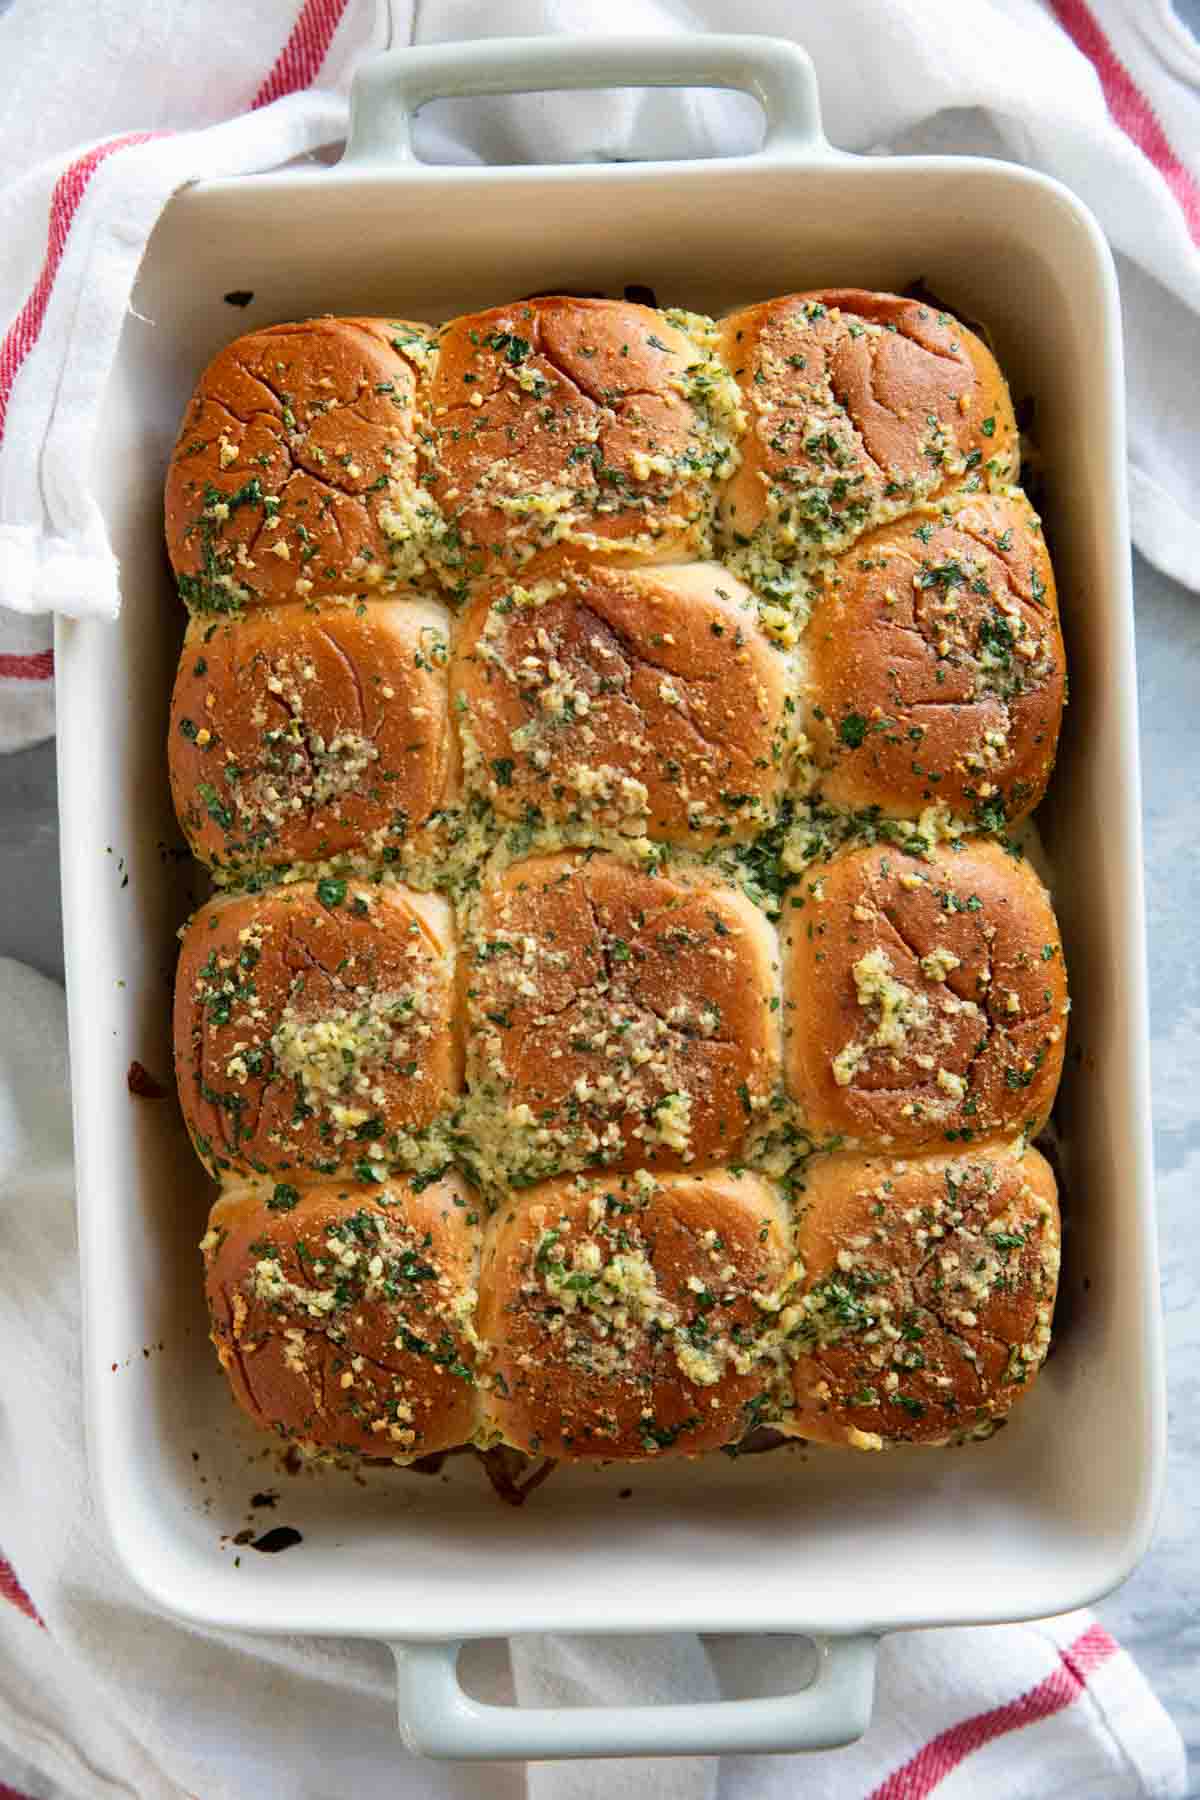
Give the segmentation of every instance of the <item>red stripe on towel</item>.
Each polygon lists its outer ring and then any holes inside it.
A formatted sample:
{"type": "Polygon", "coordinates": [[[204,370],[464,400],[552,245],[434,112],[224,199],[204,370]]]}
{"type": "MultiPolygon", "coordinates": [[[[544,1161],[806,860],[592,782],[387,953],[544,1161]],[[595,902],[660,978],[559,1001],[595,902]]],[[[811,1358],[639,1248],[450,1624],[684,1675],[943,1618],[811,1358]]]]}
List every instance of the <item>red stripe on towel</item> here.
{"type": "Polygon", "coordinates": [[[39,1625],[43,1623],[12,1567],[4,1558],[0,1557],[0,1598],[14,1605],[30,1619],[39,1625]]]}
{"type": "Polygon", "coordinates": [[[1086,1688],[1089,1675],[1120,1649],[1118,1645],[1101,1625],[1095,1623],[1060,1654],[1060,1665],[1049,1676],[1015,1700],[962,1721],[935,1737],[872,1792],[868,1800],[923,1800],[965,1757],[1000,1736],[1051,1716],[1076,1701],[1086,1688]]]}
{"type": "Polygon", "coordinates": [[[252,108],[256,110],[284,96],[307,88],[315,79],[321,68],[335,32],[348,4],[348,0],[305,0],[297,21],[277,60],[253,99],[252,108]]]}
{"type": "Polygon", "coordinates": [[[0,653],[0,678],[27,680],[31,681],[52,679],[54,672],[53,650],[21,655],[0,653]]]}
{"type": "Polygon", "coordinates": [[[131,133],[96,146],[66,169],[56,182],[51,201],[47,249],[39,277],[0,345],[0,436],[2,440],[9,401],[15,377],[39,336],[53,284],[65,249],[70,228],[81,201],[96,170],[115,151],[147,141],[154,133],[131,133]]]}
{"type": "Polygon", "coordinates": [[[1175,153],[1152,106],[1116,54],[1085,0],[1048,0],[1060,25],[1096,69],[1110,114],[1121,129],[1162,174],[1180,206],[1193,241],[1200,245],[1200,187],[1175,153]]]}

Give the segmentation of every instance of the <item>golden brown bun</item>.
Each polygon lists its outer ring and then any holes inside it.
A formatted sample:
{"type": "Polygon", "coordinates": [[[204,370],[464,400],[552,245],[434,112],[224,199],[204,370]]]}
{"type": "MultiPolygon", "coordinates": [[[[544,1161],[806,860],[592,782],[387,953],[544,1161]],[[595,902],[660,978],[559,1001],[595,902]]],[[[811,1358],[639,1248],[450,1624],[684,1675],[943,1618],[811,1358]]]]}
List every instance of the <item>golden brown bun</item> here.
{"type": "Polygon", "coordinates": [[[699,358],[695,346],[657,311],[624,302],[548,296],[456,319],[445,328],[431,390],[430,490],[460,541],[462,586],[488,570],[531,578],[567,548],[584,547],[638,561],[684,556],[697,550],[699,526],[708,518],[714,453],[705,419],[680,390],[685,369],[699,358]]]}
{"type": "Polygon", "coordinates": [[[842,1134],[869,1148],[911,1148],[1039,1126],[1048,1116],[1061,1070],[1066,1038],[1066,979],[1059,934],[1048,895],[1031,868],[992,843],[972,840],[957,851],[943,846],[924,860],[884,846],[837,855],[785,910],[784,1034],[786,1077],[806,1124],[819,1135],[842,1134]]]}
{"type": "Polygon", "coordinates": [[[368,1182],[378,1179],[402,1149],[393,1136],[425,1128],[460,1086],[461,1062],[453,1013],[453,925],[449,908],[441,898],[350,880],[328,878],[251,896],[214,900],[193,917],[184,936],[176,982],[175,1059],[182,1109],[198,1150],[212,1169],[246,1176],[308,1170],[329,1175],[355,1170],[368,1182]]]}
{"type": "Polygon", "coordinates": [[[721,328],[721,354],[742,390],[750,422],[738,467],[724,489],[719,515],[728,535],[746,539],[766,522],[787,556],[796,545],[839,548],[891,511],[957,484],[976,469],[1000,482],[1017,480],[1018,437],[1007,387],[990,350],[958,321],[915,300],[854,289],[833,289],[769,300],[726,319],[721,328]]]}
{"type": "Polygon", "coordinates": [[[789,678],[783,658],[761,631],[753,595],[718,565],[700,563],[635,570],[571,570],[542,604],[521,604],[507,586],[479,602],[467,617],[457,644],[452,678],[456,718],[477,753],[472,778],[504,816],[520,818],[531,804],[552,822],[589,822],[651,837],[701,842],[748,833],[768,822],[784,777],[784,727],[789,678]]]}
{"type": "Polygon", "coordinates": [[[887,1155],[825,1158],[808,1176],[797,1246],[805,1274],[790,1343],[801,1350],[793,1371],[795,1409],[786,1429],[806,1438],[868,1449],[894,1442],[938,1443],[983,1434],[1030,1388],[1048,1348],[1059,1266],[1059,1218],[1054,1176],[1037,1150],[991,1143],[955,1155],[935,1154],[900,1160],[887,1155]]]}
{"type": "Polygon", "coordinates": [[[770,1412],[776,1371],[761,1340],[776,1316],[792,1267],[787,1225],[775,1191],[758,1176],[717,1170],[704,1175],[610,1176],[548,1183],[505,1202],[488,1225],[481,1267],[479,1330],[491,1378],[485,1403],[487,1423],[508,1443],[529,1453],[572,1459],[599,1457],[638,1460],[671,1452],[692,1455],[738,1439],[770,1412]]]}
{"type": "Polygon", "coordinates": [[[388,603],[329,603],[317,610],[290,606],[258,609],[245,620],[191,628],[181,656],[172,705],[168,752],[175,809],[195,855],[208,864],[270,866],[323,859],[356,849],[381,853],[419,828],[446,798],[452,754],[447,702],[448,618],[440,608],[415,600],[388,603]]]}
{"type": "Polygon", "coordinates": [[[416,1191],[404,1180],[365,1193],[330,1182],[235,1191],[215,1203],[203,1244],[213,1341],[238,1403],[257,1424],[317,1447],[407,1460],[461,1443],[473,1431],[476,1399],[472,1329],[479,1241],[477,1204],[462,1183],[451,1177],[416,1191]]]}
{"type": "Polygon", "coordinates": [[[165,497],[168,548],[183,597],[194,611],[224,613],[257,603],[402,587],[423,579],[435,519],[417,479],[415,413],[419,366],[430,356],[432,328],[378,319],[323,318],[256,331],[227,346],[204,371],[191,402],[168,468],[165,497]]]}
{"type": "Polygon", "coordinates": [[[512,1122],[523,1123],[522,1152],[539,1174],[596,1162],[615,1167],[676,1168],[732,1158],[743,1143],[756,1111],[765,1106],[777,1076],[777,944],[764,915],[739,893],[713,882],[645,874],[612,857],[565,854],[529,859],[486,885],[461,957],[471,1042],[472,1086],[512,1122]]]}
{"type": "Polygon", "coordinates": [[[808,733],[825,772],[821,784],[825,800],[852,810],[875,805],[888,813],[913,816],[933,801],[998,828],[1025,816],[1039,803],[1053,767],[1064,697],[1065,665],[1053,573],[1037,519],[1025,499],[981,496],[950,504],[935,516],[910,515],[865,537],[839,559],[827,594],[813,613],[806,633],[808,733]]]}

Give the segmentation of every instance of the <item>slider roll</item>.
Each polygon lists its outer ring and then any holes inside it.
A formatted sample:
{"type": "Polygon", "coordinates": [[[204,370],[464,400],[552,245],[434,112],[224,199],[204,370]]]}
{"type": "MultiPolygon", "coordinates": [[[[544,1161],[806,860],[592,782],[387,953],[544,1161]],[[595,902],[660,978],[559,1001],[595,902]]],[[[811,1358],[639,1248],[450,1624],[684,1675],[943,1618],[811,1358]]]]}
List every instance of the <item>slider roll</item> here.
{"type": "Polygon", "coordinates": [[[462,966],[472,1088],[494,1113],[496,1131],[509,1134],[508,1152],[522,1178],[595,1164],[619,1168],[677,1169],[731,1159],[745,1146],[776,1085],[778,1069],[777,952],[775,935],[761,912],[739,893],[712,881],[647,875],[612,857],[564,854],[521,862],[487,885],[464,945],[462,966]]]}
{"type": "Polygon", "coordinates": [[[756,1176],[719,1171],[700,1176],[631,1174],[546,1183],[503,1204],[488,1227],[482,1262],[479,1332],[488,1360],[486,1415],[489,1432],[530,1455],[639,1461],[667,1455],[694,1455],[737,1440],[780,1410],[776,1320],[792,1274],[788,1221],[773,1188],[756,1176]]]}
{"type": "Polygon", "coordinates": [[[448,720],[449,621],[442,607],[414,600],[403,603],[327,604],[318,609],[278,606],[258,608],[245,619],[190,629],[180,660],[172,703],[168,756],[176,814],[196,857],[211,866],[243,873],[357,853],[388,863],[451,794],[456,762],[448,720]]]}
{"type": "Polygon", "coordinates": [[[470,1191],[452,1177],[421,1188],[395,1180],[366,1193],[331,1182],[232,1189],[215,1204],[203,1244],[212,1338],[238,1404],[255,1423],[305,1447],[403,1461],[458,1445],[473,1434],[476,1411],[475,1310],[478,1263],[478,1213],[470,1191]]]}
{"type": "Polygon", "coordinates": [[[1053,766],[1067,681],[1054,578],[1038,519],[1023,497],[978,496],[912,515],[865,536],[839,559],[806,631],[805,720],[825,801],[850,810],[875,807],[892,816],[916,816],[933,803],[998,832],[1028,814],[1041,800],[1053,766]]]}
{"type": "Polygon", "coordinates": [[[565,554],[593,562],[677,560],[701,554],[712,511],[715,479],[732,467],[732,440],[726,418],[737,410],[731,383],[703,349],[665,315],[640,305],[549,296],[460,318],[444,328],[432,383],[428,439],[430,490],[450,531],[461,599],[481,576],[531,579],[557,568],[565,554]]]}
{"type": "Polygon", "coordinates": [[[165,491],[167,545],[181,596],[193,613],[238,615],[251,606],[349,593],[363,598],[434,586],[429,568],[440,543],[440,523],[421,482],[417,434],[418,388],[433,351],[432,328],[380,319],[323,318],[274,326],[241,338],[219,353],[200,378],[171,457],[165,491]]]}
{"type": "Polygon", "coordinates": [[[795,558],[839,552],[873,526],[955,487],[978,491],[1018,480],[1018,440],[1012,405],[1003,376],[985,343],[956,319],[919,301],[853,289],[833,289],[772,299],[727,318],[721,325],[721,355],[739,387],[749,424],[738,465],[722,491],[719,528],[725,545],[750,562],[768,587],[795,558]]]}
{"type": "Polygon", "coordinates": [[[905,1443],[938,1444],[987,1435],[1032,1386],[1048,1350],[1060,1260],[1060,1224],[1054,1176],[1044,1158],[1018,1141],[902,1160],[887,1154],[829,1157],[808,1176],[796,1246],[806,1274],[788,1316],[794,1404],[786,1430],[811,1440],[865,1449],[905,1443]]]}
{"type": "Polygon", "coordinates": [[[354,1175],[368,1184],[380,1180],[392,1163],[416,1158],[416,1138],[447,1108],[460,1085],[460,1055],[452,1007],[454,946],[451,910],[439,897],[330,877],[254,895],[214,900],[193,917],[184,936],[176,981],[175,1062],[183,1112],[197,1150],[213,1172],[223,1177],[354,1175]]]}
{"type": "Polygon", "coordinates": [[[785,1062],[788,1082],[801,1115],[815,1135],[843,1137],[868,1148],[912,1149],[999,1133],[1034,1135],[1047,1120],[1061,1074],[1068,1007],[1061,941],[1048,895],[1031,868],[994,844],[976,841],[919,858],[882,846],[840,854],[793,894],[785,910],[785,1062]]]}
{"type": "Polygon", "coordinates": [[[719,565],[699,563],[624,570],[595,566],[534,590],[506,584],[474,606],[459,634],[452,678],[456,716],[468,751],[469,779],[504,817],[519,818],[534,806],[546,820],[698,845],[750,835],[770,823],[790,765],[793,706],[787,661],[760,628],[752,594],[719,565]]]}

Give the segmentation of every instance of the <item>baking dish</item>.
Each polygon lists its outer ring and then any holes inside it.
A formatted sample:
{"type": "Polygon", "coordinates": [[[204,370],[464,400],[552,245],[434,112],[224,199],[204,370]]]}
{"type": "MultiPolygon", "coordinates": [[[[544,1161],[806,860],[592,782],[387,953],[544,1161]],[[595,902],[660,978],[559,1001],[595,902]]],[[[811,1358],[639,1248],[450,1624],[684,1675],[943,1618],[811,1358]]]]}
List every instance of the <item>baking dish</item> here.
{"type": "Polygon", "coordinates": [[[428,1754],[476,1758],[801,1749],[843,1744],[866,1729],[878,1635],[911,1626],[1012,1621],[1081,1606],[1121,1582],[1147,1547],[1163,1479],[1164,1412],[1151,1179],[1136,725],[1119,320],[1112,262],[1091,215],[1059,185],[1025,170],[972,158],[860,159],[837,153],[821,137],[812,65],[798,47],[769,39],[515,40],[389,53],[359,74],[343,161],[190,188],[172,202],[151,240],[113,378],[93,477],[123,570],[118,623],[57,622],[64,905],[85,1310],[84,1358],[93,1482],[116,1548],[134,1579],[166,1610],[229,1628],[384,1638],[396,1646],[405,1740],[428,1754]],[[163,748],[170,686],[182,625],[162,554],[161,475],[196,370],[247,325],[332,310],[442,319],[511,292],[652,285],[661,301],[716,312],[763,295],[838,283],[900,289],[918,277],[966,317],[985,319],[1016,395],[1034,395],[1074,693],[1055,782],[1040,814],[1074,986],[1073,1045],[1060,1102],[1069,1226],[1056,1353],[1011,1427],[971,1451],[855,1457],[806,1451],[627,1470],[563,1470],[523,1512],[500,1509],[463,1458],[434,1483],[400,1471],[295,1480],[284,1505],[304,1544],[285,1557],[236,1556],[221,1534],[239,1526],[260,1441],[235,1417],[207,1344],[196,1249],[208,1191],[173,1108],[130,1098],[125,1073],[132,1058],[169,1078],[169,991],[177,926],[198,896],[196,870],[176,855],[163,748]],[[434,96],[652,84],[733,86],[756,95],[768,119],[761,151],[724,161],[513,169],[429,167],[413,161],[408,122],[434,96]],[[454,1662],[463,1639],[541,1631],[811,1632],[819,1642],[816,1680],[802,1695],[679,1707],[538,1712],[479,1706],[458,1689],[454,1662]],[[224,298],[253,292],[243,313],[224,298]]]}

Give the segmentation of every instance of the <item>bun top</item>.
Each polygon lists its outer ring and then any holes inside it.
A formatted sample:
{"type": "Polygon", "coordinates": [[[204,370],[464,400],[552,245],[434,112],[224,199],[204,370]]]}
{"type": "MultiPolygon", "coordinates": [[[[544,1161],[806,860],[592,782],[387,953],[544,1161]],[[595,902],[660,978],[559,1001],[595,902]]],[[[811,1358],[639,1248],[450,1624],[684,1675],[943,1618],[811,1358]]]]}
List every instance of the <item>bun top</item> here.
{"type": "Polygon", "coordinates": [[[500,814],[519,819],[531,805],[554,823],[599,825],[631,835],[703,844],[749,834],[769,824],[788,774],[791,676],[786,661],[760,627],[754,596],[718,564],[695,563],[638,569],[566,568],[561,579],[536,592],[506,587],[476,605],[459,630],[453,675],[456,715],[472,764],[472,778],[500,814]]]}
{"type": "Polygon", "coordinates": [[[1061,942],[1049,898],[1031,868],[994,844],[972,841],[919,858],[885,845],[836,855],[785,913],[784,1037],[787,1076],[802,1116],[816,1135],[840,1135],[869,1147],[912,1148],[1004,1131],[1033,1135],[1045,1122],[1057,1088],[1065,1046],[1067,1001],[1061,942]]]}
{"type": "Polygon", "coordinates": [[[417,1188],[396,1180],[369,1193],[332,1182],[235,1190],[216,1202],[203,1245],[214,1342],[239,1402],[255,1421],[310,1446],[402,1461],[461,1443],[474,1429],[476,1390],[473,1319],[478,1266],[477,1212],[469,1190],[453,1178],[417,1188]]]}
{"type": "Polygon", "coordinates": [[[473,1091],[489,1101],[510,1134],[508,1149],[523,1179],[592,1164],[623,1168],[699,1166],[735,1158],[777,1077],[776,940],[763,915],[741,894],[714,881],[644,874],[613,857],[568,854],[529,858],[486,885],[462,950],[473,1091]]]}
{"type": "Polygon", "coordinates": [[[792,1329],[794,1408],[787,1429],[811,1439],[871,1449],[889,1442],[939,1442],[987,1434],[1031,1384],[1047,1352],[1059,1266],[1060,1229],[1054,1178],[1045,1160],[1031,1147],[992,1144],[906,1160],[883,1155],[829,1157],[813,1168],[806,1182],[797,1246],[805,1275],[793,1304],[800,1320],[792,1329]]]}
{"type": "Polygon", "coordinates": [[[1018,473],[1018,437],[1006,384],[987,346],[954,318],[919,301],[853,289],[833,289],[770,300],[728,318],[721,325],[721,354],[740,386],[749,423],[739,466],[725,487],[719,517],[733,548],[729,560],[769,576],[769,565],[842,549],[870,527],[969,479],[1014,482],[1018,473]]]}
{"type": "Polygon", "coordinates": [[[1052,769],[1064,699],[1065,665],[1053,574],[1037,517],[1022,496],[979,495],[954,500],[873,531],[840,557],[806,631],[806,729],[813,743],[824,800],[851,809],[875,805],[888,814],[914,816],[933,803],[999,831],[1028,814],[1040,800],[1052,769]]]}
{"type": "Polygon", "coordinates": [[[182,595],[191,609],[205,614],[239,613],[248,605],[336,593],[397,592],[424,580],[435,521],[418,478],[415,427],[418,377],[432,350],[432,328],[377,319],[322,319],[270,327],[239,339],[219,353],[200,378],[168,468],[165,498],[168,549],[182,595]]]}
{"type": "Polygon", "coordinates": [[[438,897],[338,878],[211,902],[194,916],[185,934],[176,981],[175,1062],[184,1116],[198,1151],[214,1172],[239,1175],[357,1174],[370,1185],[403,1155],[409,1140],[432,1122],[459,1087],[461,1058],[452,1007],[453,929],[449,907],[438,897]]]}
{"type": "Polygon", "coordinates": [[[419,829],[446,799],[456,760],[448,716],[445,671],[449,655],[449,619],[442,609],[413,599],[403,605],[331,603],[318,608],[262,607],[243,620],[193,626],[180,661],[172,704],[168,751],[175,810],[195,854],[204,862],[237,870],[319,861],[361,849],[379,859],[419,829]]]}
{"type": "Polygon", "coordinates": [[[528,579],[556,565],[563,550],[639,562],[698,554],[711,509],[711,481],[729,462],[730,441],[709,403],[709,384],[728,380],[719,371],[709,376],[703,352],[667,316],[640,305],[549,296],[456,319],[444,330],[432,383],[429,435],[430,488],[458,548],[463,580],[494,573],[528,579]]]}
{"type": "Polygon", "coordinates": [[[504,1441],[531,1454],[640,1460],[668,1454],[694,1454],[741,1439],[770,1404],[776,1379],[771,1327],[792,1272],[788,1220],[772,1187],[757,1176],[716,1171],[705,1175],[621,1176],[549,1183],[500,1207],[488,1228],[482,1263],[479,1329],[489,1372],[487,1423],[504,1441]]]}

